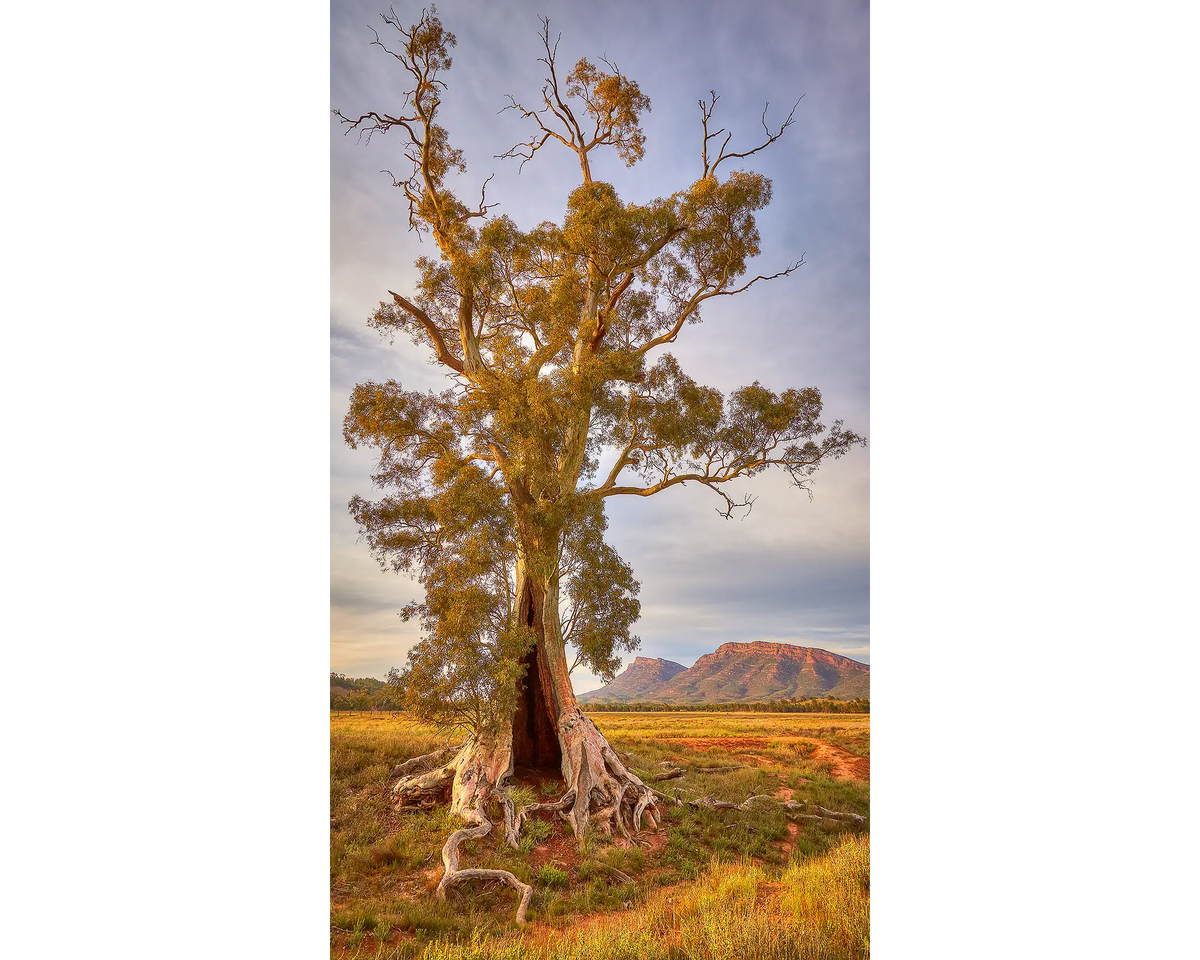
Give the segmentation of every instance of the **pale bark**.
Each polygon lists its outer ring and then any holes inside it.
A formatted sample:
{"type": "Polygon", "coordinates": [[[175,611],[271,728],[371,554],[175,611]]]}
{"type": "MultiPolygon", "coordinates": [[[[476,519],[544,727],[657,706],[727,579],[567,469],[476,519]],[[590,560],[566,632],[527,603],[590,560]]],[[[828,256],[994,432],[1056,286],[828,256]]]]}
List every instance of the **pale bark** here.
{"type": "Polygon", "coordinates": [[[393,771],[402,778],[391,789],[397,810],[418,810],[449,800],[451,810],[469,824],[452,834],[441,852],[446,870],[436,894],[441,899],[457,885],[474,880],[501,880],[522,894],[516,921],[522,923],[533,889],[506,871],[459,868],[459,845],[489,835],[494,827],[486,811],[493,800],[503,809],[506,843],[517,848],[521,829],[533,813],[552,810],[569,823],[575,836],[581,839],[590,821],[610,836],[616,831],[626,838],[646,826],[657,830],[655,793],[625,765],[595,725],[579,708],[571,684],[558,615],[558,575],[538,580],[523,562],[518,569],[517,613],[536,636],[526,662],[529,668],[512,726],[472,734],[456,752],[440,751],[399,764],[393,771]],[[556,801],[534,803],[516,810],[509,787],[517,754],[524,764],[546,767],[551,756],[564,778],[564,794],[556,801]]]}
{"type": "Polygon", "coordinates": [[[425,773],[436,767],[444,765],[457,754],[462,745],[450,747],[397,764],[390,773],[392,777],[406,778],[425,773]]]}
{"type": "MultiPolygon", "coordinates": [[[[572,688],[559,617],[558,575],[556,565],[524,561],[518,567],[518,617],[533,630],[535,637],[530,673],[526,676],[526,694],[517,713],[514,740],[525,738],[534,728],[548,726],[556,740],[559,766],[564,780],[564,808],[558,812],[568,820],[576,837],[581,837],[589,821],[595,820],[600,829],[610,834],[617,830],[625,837],[642,828],[643,819],[656,828],[654,798],[648,787],[624,765],[601,733],[579,707],[572,688]],[[541,716],[530,716],[536,710],[541,716]]],[[[521,747],[522,758],[530,753],[521,747]]]]}
{"type": "Polygon", "coordinates": [[[520,893],[521,897],[515,916],[516,923],[523,924],[533,891],[532,887],[516,878],[511,872],[505,870],[472,868],[459,869],[458,848],[465,840],[482,838],[490,833],[493,826],[484,813],[484,798],[480,795],[474,808],[461,813],[471,826],[455,831],[447,840],[442,850],[442,857],[445,870],[435,894],[438,899],[445,899],[448,891],[456,886],[475,880],[492,881],[501,881],[520,893]]]}
{"type": "MultiPolygon", "coordinates": [[[[687,805],[697,808],[706,808],[720,810],[735,810],[747,812],[756,801],[763,801],[780,803],[789,819],[832,820],[846,821],[861,825],[865,823],[865,817],[853,813],[833,811],[811,802],[790,800],[782,801],[769,795],[754,795],[739,803],[717,800],[711,795],[687,801],[687,805]],[[809,808],[816,810],[815,814],[802,813],[809,808]]],[[[675,798],[668,798],[679,806],[685,802],[675,798]]]]}

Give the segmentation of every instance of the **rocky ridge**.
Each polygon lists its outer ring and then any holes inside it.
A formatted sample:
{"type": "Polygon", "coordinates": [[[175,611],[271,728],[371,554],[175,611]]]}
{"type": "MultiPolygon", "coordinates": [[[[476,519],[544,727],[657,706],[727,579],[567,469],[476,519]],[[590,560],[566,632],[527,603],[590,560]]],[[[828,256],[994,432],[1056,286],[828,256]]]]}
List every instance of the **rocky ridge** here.
{"type": "Polygon", "coordinates": [[[689,669],[668,660],[639,657],[609,685],[578,696],[581,702],[628,702],[634,700],[648,700],[671,704],[745,702],[829,695],[844,698],[869,697],[869,665],[822,649],[775,642],[726,642],[712,653],[703,655],[689,669]]]}

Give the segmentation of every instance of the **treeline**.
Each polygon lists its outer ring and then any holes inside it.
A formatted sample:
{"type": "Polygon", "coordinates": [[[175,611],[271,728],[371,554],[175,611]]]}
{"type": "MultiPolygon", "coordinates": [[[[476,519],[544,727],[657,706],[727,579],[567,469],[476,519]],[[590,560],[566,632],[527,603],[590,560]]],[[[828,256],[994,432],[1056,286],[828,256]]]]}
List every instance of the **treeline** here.
{"type": "Polygon", "coordinates": [[[389,686],[386,682],[372,678],[349,678],[342,674],[331,672],[330,676],[331,690],[330,710],[344,711],[401,710],[401,693],[397,688],[389,686]]]}
{"type": "MultiPolygon", "coordinates": [[[[796,698],[746,703],[668,704],[646,701],[636,701],[625,703],[584,703],[586,712],[748,712],[783,713],[870,713],[869,698],[843,699],[836,697],[800,697],[796,698]]],[[[349,678],[339,673],[330,673],[331,693],[330,709],[334,711],[399,711],[403,709],[402,689],[373,678],[349,678]]]]}
{"type": "Polygon", "coordinates": [[[784,713],[870,713],[869,698],[858,698],[847,700],[836,697],[802,697],[800,698],[753,702],[690,704],[667,704],[645,701],[633,701],[625,703],[584,703],[586,712],[749,712],[784,713]]]}

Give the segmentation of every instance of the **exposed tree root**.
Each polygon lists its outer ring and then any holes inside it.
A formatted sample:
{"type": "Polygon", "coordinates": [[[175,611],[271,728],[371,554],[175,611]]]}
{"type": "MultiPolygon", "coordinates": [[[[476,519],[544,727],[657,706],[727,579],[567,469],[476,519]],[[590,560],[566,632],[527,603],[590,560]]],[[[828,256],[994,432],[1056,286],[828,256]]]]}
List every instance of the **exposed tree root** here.
{"type": "Polygon", "coordinates": [[[826,810],[820,804],[812,803],[810,799],[806,805],[815,810],[817,814],[803,814],[799,811],[805,809],[805,804],[796,802],[796,800],[788,800],[783,806],[791,820],[845,820],[860,824],[866,823],[866,817],[855,814],[840,814],[834,810],[826,810]]]}
{"type": "Polygon", "coordinates": [[[675,806],[681,806],[685,803],[677,796],[669,796],[649,786],[646,788],[649,789],[651,793],[668,804],[675,806]]]}
{"type": "Polygon", "coordinates": [[[682,778],[689,771],[706,774],[721,773],[744,769],[744,765],[731,765],[707,767],[695,766],[680,767],[672,761],[663,761],[655,765],[654,772],[649,778],[653,782],[661,782],[673,779],[682,778]]]}
{"type": "Polygon", "coordinates": [[[450,834],[441,851],[445,871],[436,891],[436,898],[445,900],[448,890],[472,881],[501,881],[516,890],[522,896],[516,913],[516,922],[523,925],[533,888],[520,881],[510,871],[459,867],[459,847],[464,841],[484,837],[492,831],[493,825],[485,813],[486,803],[495,798],[504,807],[508,842],[516,847],[514,804],[506,784],[512,772],[511,740],[505,737],[481,738],[472,736],[460,747],[443,750],[409,760],[395,768],[402,777],[391,789],[397,811],[422,810],[449,799],[452,813],[460,815],[469,825],[450,834]]]}
{"type": "MultiPolygon", "coordinates": [[[[503,882],[521,894],[515,921],[523,925],[533,889],[506,870],[459,867],[459,846],[466,841],[487,836],[495,826],[486,813],[488,803],[496,801],[503,810],[506,843],[517,849],[522,828],[533,814],[551,810],[569,823],[575,836],[581,837],[590,821],[611,836],[617,830],[627,841],[642,828],[643,819],[656,830],[656,798],[670,805],[747,812],[758,802],[781,803],[790,820],[838,820],[864,824],[865,818],[857,814],[833,811],[816,804],[755,794],[740,803],[718,800],[711,795],[689,800],[659,792],[630,771],[589,718],[575,707],[565,715],[559,727],[566,792],[556,801],[531,803],[517,810],[509,788],[513,769],[511,736],[471,737],[458,748],[447,748],[398,764],[392,772],[400,778],[390,791],[397,811],[424,810],[448,799],[452,813],[460,815],[469,825],[452,833],[441,850],[445,871],[435,895],[444,900],[449,890],[474,880],[503,882]]],[[[683,769],[667,761],[653,780],[675,779],[685,774],[683,769]]],[[[633,879],[614,868],[606,867],[622,883],[633,879]]],[[[702,772],[722,772],[739,767],[692,768],[702,772]]]]}
{"type": "Polygon", "coordinates": [[[480,797],[474,810],[462,815],[472,825],[456,831],[450,835],[442,849],[442,856],[445,872],[435,892],[437,899],[445,900],[449,890],[464,883],[476,880],[504,882],[519,893],[521,898],[515,916],[516,924],[524,924],[526,912],[532,897],[533,887],[517,879],[514,874],[506,870],[473,868],[461,870],[458,865],[458,847],[464,840],[481,838],[489,834],[493,826],[484,813],[484,802],[480,797]]]}
{"type": "Polygon", "coordinates": [[[462,745],[448,747],[438,751],[411,759],[396,765],[391,772],[391,777],[407,778],[427,772],[433,768],[444,764],[457,754],[462,745]]]}
{"type": "Polygon", "coordinates": [[[391,795],[397,810],[419,810],[426,809],[448,800],[460,759],[467,747],[465,743],[451,758],[447,759],[445,750],[412,759],[397,767],[408,767],[409,773],[402,776],[392,787],[391,795]]]}
{"type": "MultiPolygon", "coordinates": [[[[553,811],[569,823],[575,836],[580,838],[590,821],[610,835],[616,830],[628,840],[646,821],[651,828],[657,828],[654,792],[626,767],[591,721],[577,709],[567,713],[559,729],[564,747],[562,767],[568,790],[557,801],[531,803],[517,810],[511,794],[512,749],[511,736],[471,737],[459,748],[437,751],[396,765],[393,772],[400,777],[390,791],[396,811],[425,810],[448,799],[451,810],[469,823],[449,836],[441,852],[445,871],[435,895],[444,900],[448,890],[474,880],[501,881],[522,894],[515,919],[522,924],[533,890],[506,870],[460,869],[458,851],[462,842],[487,836],[494,827],[486,812],[488,802],[496,801],[503,810],[506,843],[516,849],[523,826],[538,811],[553,811]]],[[[629,877],[614,870],[621,882],[632,882],[629,877]]]]}
{"type": "Polygon", "coordinates": [[[563,748],[562,768],[567,790],[562,802],[573,794],[572,801],[562,812],[577,838],[582,836],[589,820],[610,836],[616,829],[625,839],[642,828],[643,815],[653,829],[657,829],[655,792],[627,767],[588,717],[576,706],[568,710],[559,721],[559,738],[563,748]]]}
{"type": "Polygon", "coordinates": [[[767,800],[774,801],[775,798],[765,795],[754,795],[748,798],[740,804],[725,801],[717,800],[711,795],[686,802],[690,806],[698,808],[704,807],[716,809],[731,809],[743,811],[749,811],[751,805],[758,800],[767,800]]]}
{"type": "Polygon", "coordinates": [[[756,795],[748,798],[740,804],[717,800],[710,796],[686,802],[691,806],[718,809],[734,809],[747,812],[755,801],[766,801],[782,804],[788,819],[829,820],[851,821],[859,825],[865,823],[865,817],[857,814],[833,811],[811,802],[790,800],[782,801],[775,797],[766,795],[756,795]],[[808,807],[818,812],[814,814],[803,813],[808,807]]]}

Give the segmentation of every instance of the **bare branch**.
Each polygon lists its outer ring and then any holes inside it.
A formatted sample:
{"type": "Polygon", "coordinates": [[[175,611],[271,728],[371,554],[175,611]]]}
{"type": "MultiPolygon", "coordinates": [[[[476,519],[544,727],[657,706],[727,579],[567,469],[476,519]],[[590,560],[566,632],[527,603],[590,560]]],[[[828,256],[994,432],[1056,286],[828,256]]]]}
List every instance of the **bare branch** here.
{"type": "Polygon", "coordinates": [[[549,18],[541,17],[542,28],[541,39],[546,54],[538,60],[547,66],[549,73],[541,92],[544,106],[541,110],[530,110],[508,95],[509,105],[501,110],[514,109],[520,113],[523,119],[533,119],[537,124],[542,136],[535,135],[528,140],[517,144],[497,157],[504,158],[522,158],[519,172],[541,147],[553,138],[577,154],[580,160],[585,182],[592,182],[587,157],[588,147],[578,121],[561,94],[556,64],[557,49],[561,39],[561,33],[551,45],[549,38],[549,18]],[[556,118],[566,131],[566,136],[543,123],[541,114],[549,113],[556,118]]]}
{"type": "Polygon", "coordinates": [[[713,296],[730,296],[739,294],[747,290],[759,281],[768,281],[789,275],[806,263],[803,252],[801,258],[786,268],[771,275],[758,275],[742,286],[731,290],[719,290],[714,292],[713,296]]]}
{"type": "Polygon", "coordinates": [[[744,159],[762,150],[780,138],[785,130],[794,123],[794,114],[803,95],[798,99],[785,119],[776,131],[772,132],[766,121],[766,114],[769,107],[769,101],[764,107],[761,118],[761,122],[767,138],[757,146],[744,152],[725,152],[733,134],[728,133],[719,150],[717,158],[710,164],[708,142],[723,132],[724,128],[712,133],[708,131],[708,125],[719,96],[714,91],[710,91],[711,98],[707,103],[703,100],[698,101],[702,112],[703,141],[702,156],[704,169],[702,179],[715,175],[720,164],[731,159],[744,159]]]}
{"type": "Polygon", "coordinates": [[[433,341],[439,361],[459,373],[465,373],[464,363],[451,353],[440,331],[437,326],[422,309],[397,293],[389,290],[398,305],[421,323],[430,337],[433,341]]]}

